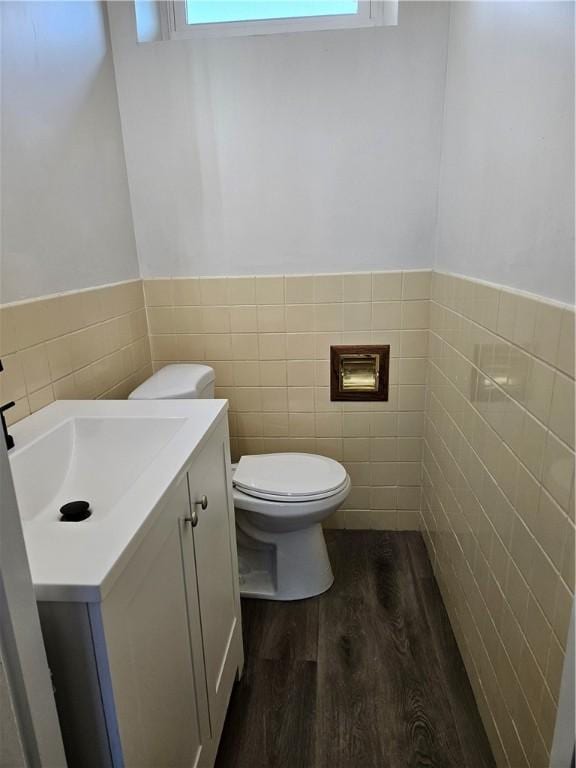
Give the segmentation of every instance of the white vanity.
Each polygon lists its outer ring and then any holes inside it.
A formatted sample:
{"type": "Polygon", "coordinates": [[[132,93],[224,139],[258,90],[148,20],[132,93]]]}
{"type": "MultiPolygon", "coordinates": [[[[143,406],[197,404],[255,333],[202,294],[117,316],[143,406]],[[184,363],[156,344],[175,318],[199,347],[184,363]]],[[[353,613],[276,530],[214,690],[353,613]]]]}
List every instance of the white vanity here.
{"type": "Polygon", "coordinates": [[[10,457],[69,765],[99,768],[193,768],[213,765],[234,680],[243,670],[243,655],[226,400],[176,401],[58,401],[11,428],[17,444],[10,457]],[[93,514],[80,522],[60,521],[59,506],[74,500],[88,500],[93,514]]]}

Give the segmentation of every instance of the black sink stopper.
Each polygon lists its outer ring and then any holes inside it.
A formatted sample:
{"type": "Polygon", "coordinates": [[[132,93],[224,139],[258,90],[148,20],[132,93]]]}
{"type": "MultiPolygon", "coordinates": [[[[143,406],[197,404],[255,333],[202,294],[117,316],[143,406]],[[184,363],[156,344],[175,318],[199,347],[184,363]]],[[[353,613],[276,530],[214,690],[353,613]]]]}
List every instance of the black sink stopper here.
{"type": "Polygon", "coordinates": [[[60,507],[61,521],[79,522],[88,518],[92,513],[89,502],[80,500],[67,503],[60,507]]]}

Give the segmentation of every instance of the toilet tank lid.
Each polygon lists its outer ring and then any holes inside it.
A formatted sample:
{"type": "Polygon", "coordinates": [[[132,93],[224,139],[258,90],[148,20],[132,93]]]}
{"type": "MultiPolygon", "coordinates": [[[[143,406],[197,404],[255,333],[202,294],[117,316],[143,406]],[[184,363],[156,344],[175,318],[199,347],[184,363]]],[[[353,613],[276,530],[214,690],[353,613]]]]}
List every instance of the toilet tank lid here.
{"type": "Polygon", "coordinates": [[[194,399],[207,386],[215,380],[214,370],[208,366],[197,364],[172,364],[162,368],[145,381],[130,394],[129,399],[194,399]]]}

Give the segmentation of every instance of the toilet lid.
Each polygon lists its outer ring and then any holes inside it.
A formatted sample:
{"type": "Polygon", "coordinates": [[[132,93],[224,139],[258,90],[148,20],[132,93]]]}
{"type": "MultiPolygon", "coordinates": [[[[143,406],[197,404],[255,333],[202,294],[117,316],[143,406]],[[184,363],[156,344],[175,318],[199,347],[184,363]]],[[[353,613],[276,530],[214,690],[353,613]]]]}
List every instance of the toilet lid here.
{"type": "Polygon", "coordinates": [[[347,476],[345,468],[333,459],[317,455],[298,453],[278,453],[264,455],[242,456],[233,477],[233,484],[239,490],[249,495],[266,499],[282,501],[307,501],[326,498],[335,494],[346,484],[347,476]]]}

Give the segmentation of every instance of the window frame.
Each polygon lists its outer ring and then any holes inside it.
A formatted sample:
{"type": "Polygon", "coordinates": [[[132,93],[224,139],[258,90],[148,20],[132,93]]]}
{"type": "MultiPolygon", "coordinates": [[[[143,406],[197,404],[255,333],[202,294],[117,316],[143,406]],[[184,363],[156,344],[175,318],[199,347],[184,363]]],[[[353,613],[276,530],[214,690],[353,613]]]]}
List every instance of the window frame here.
{"type": "Polygon", "coordinates": [[[186,15],[185,0],[164,0],[163,25],[164,37],[171,40],[185,40],[189,39],[250,36],[311,31],[363,28],[396,24],[397,12],[397,0],[359,0],[359,10],[357,14],[346,14],[319,16],[209,23],[203,24],[187,24],[186,15]]]}

